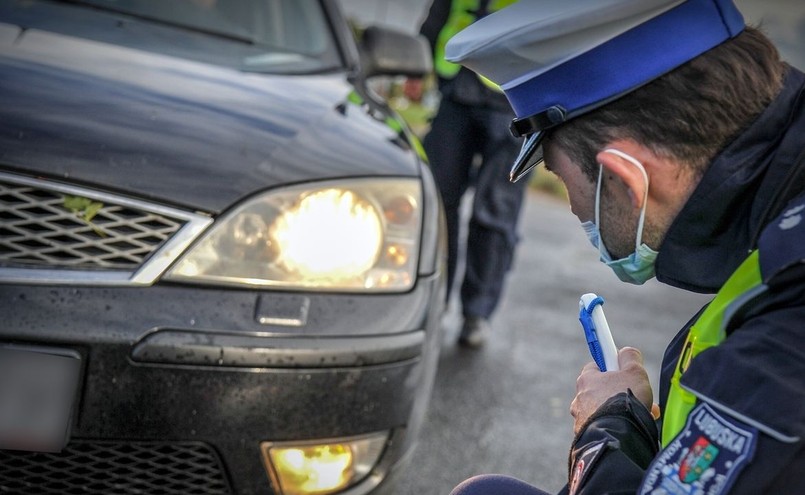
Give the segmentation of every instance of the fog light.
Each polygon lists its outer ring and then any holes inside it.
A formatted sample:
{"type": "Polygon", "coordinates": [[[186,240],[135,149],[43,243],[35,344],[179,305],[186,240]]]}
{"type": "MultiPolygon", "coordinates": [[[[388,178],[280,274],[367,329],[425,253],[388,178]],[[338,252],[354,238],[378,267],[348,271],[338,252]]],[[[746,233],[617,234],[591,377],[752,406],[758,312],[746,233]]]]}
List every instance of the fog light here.
{"type": "Polygon", "coordinates": [[[326,444],[320,441],[306,442],[262,442],[261,447],[263,459],[276,492],[282,495],[318,495],[335,493],[353,485],[368,475],[379,459],[388,437],[387,431],[356,437],[330,440],[326,444]]]}

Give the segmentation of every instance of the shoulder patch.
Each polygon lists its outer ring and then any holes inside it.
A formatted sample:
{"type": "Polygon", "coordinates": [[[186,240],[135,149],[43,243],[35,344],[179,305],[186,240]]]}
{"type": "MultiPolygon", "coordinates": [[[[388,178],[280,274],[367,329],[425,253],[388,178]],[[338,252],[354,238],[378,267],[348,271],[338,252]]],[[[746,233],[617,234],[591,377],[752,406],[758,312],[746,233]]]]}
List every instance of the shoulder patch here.
{"type": "Polygon", "coordinates": [[[602,440],[591,444],[584,448],[581,452],[576,455],[571,474],[571,480],[569,486],[569,495],[574,495],[583,484],[588,474],[605,449],[606,440],[602,440]]]}
{"type": "Polygon", "coordinates": [[[763,280],[767,281],[778,272],[794,264],[805,261],[805,197],[799,197],[791,202],[781,215],[768,224],[764,229],[758,242],[760,257],[760,267],[763,280]]]}
{"type": "Polygon", "coordinates": [[[707,404],[702,403],[692,410],[683,429],[666,448],[659,453],[647,470],[638,493],[642,495],[715,495],[727,493],[737,477],[753,457],[758,434],[757,430],[738,421],[720,414],[707,404]]]}

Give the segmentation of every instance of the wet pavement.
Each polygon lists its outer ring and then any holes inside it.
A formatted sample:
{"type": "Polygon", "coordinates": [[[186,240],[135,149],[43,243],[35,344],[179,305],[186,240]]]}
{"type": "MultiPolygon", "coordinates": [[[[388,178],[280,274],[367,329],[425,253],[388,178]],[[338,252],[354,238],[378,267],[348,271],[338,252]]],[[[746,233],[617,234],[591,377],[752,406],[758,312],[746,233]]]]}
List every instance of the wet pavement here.
{"type": "Polygon", "coordinates": [[[461,321],[455,296],[444,319],[444,344],[428,417],[411,464],[394,494],[407,495],[446,494],[463,479],[479,473],[500,473],[515,476],[552,492],[558,491],[567,479],[567,456],[572,436],[572,421],[568,407],[574,395],[575,380],[582,366],[590,359],[578,317],[578,302],[580,294],[594,291],[605,298],[605,310],[617,346],[631,345],[641,349],[655,388],[665,344],[709,297],[685,292],[652,281],[641,287],[621,283],[607,267],[597,261],[597,252],[592,248],[564,200],[531,191],[520,221],[521,241],[500,308],[492,320],[494,332],[486,346],[479,350],[462,349],[454,344],[461,321]]]}

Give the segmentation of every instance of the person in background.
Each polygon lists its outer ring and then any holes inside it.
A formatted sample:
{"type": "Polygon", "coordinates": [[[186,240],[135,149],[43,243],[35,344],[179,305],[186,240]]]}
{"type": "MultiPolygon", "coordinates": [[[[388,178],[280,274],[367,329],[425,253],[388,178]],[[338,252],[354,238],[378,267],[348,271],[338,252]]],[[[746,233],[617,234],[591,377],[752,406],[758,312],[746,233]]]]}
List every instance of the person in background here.
{"type": "MultiPolygon", "coordinates": [[[[582,369],[570,408],[575,424],[565,494],[805,494],[805,287],[805,73],[783,62],[767,36],[748,26],[731,0],[523,0],[460,31],[447,45],[447,57],[499,82],[517,114],[510,127],[527,141],[510,174],[514,181],[541,162],[566,184],[571,208],[604,261],[622,281],[640,284],[655,276],[659,281],[686,290],[716,295],[671,341],[662,360],[658,406],[639,349],[626,347],[619,350],[619,370],[600,372],[592,361],[582,369]]],[[[500,474],[469,478],[454,490],[454,494],[544,494],[530,484],[500,474]]]]}
{"type": "MultiPolygon", "coordinates": [[[[492,12],[511,4],[515,0],[434,0],[420,30],[433,49],[435,71],[441,98],[438,110],[423,144],[444,204],[448,237],[448,271],[447,294],[448,301],[457,276],[460,242],[461,202],[468,190],[474,190],[471,212],[464,249],[465,263],[460,292],[461,310],[463,321],[458,344],[473,348],[481,347],[490,330],[490,320],[500,301],[506,276],[512,264],[518,238],[517,227],[526,181],[514,185],[499,173],[500,168],[515,160],[521,145],[506,127],[514,116],[505,96],[496,85],[465,68],[444,59],[444,48],[447,40],[463,28],[492,12]]],[[[411,80],[405,92],[416,99],[421,93],[421,80],[411,80]]]]}

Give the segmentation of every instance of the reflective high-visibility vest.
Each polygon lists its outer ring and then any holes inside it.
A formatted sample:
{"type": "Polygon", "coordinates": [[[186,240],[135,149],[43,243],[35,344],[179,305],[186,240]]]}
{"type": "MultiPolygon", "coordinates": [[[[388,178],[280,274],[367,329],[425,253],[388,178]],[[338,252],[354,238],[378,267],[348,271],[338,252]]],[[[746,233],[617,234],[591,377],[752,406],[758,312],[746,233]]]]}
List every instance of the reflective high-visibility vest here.
{"type": "Polygon", "coordinates": [[[715,297],[690,329],[672,377],[668,398],[663,415],[661,442],[663,447],[667,446],[685,425],[688,415],[695,405],[696,399],[695,395],[683,387],[680,383],[681,376],[696,356],[705,349],[718,345],[726,338],[726,326],[735,310],[744,304],[763,289],[758,250],[754,250],[749,256],[735,271],[721,288],[715,297]]]}
{"type": "MultiPolygon", "coordinates": [[[[462,30],[477,20],[477,11],[480,7],[480,0],[452,0],[451,10],[447,21],[439,33],[434,50],[434,65],[435,71],[441,78],[450,79],[458,73],[461,65],[449,62],[445,59],[445,46],[448,40],[462,30]]],[[[491,13],[501,9],[516,2],[516,0],[489,0],[487,11],[491,13]]],[[[477,76],[490,88],[500,91],[499,86],[481,75],[477,76]]]]}

